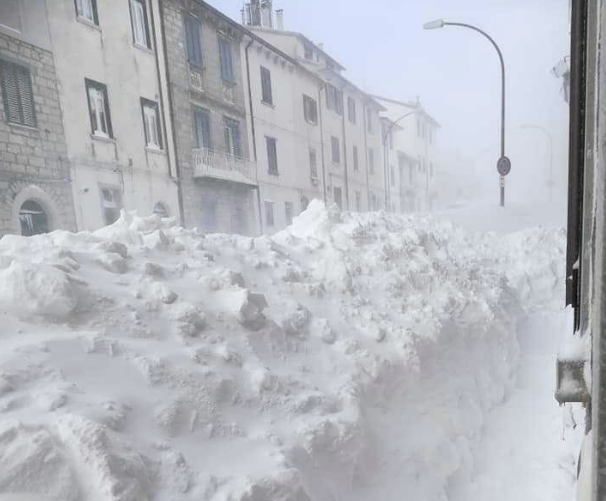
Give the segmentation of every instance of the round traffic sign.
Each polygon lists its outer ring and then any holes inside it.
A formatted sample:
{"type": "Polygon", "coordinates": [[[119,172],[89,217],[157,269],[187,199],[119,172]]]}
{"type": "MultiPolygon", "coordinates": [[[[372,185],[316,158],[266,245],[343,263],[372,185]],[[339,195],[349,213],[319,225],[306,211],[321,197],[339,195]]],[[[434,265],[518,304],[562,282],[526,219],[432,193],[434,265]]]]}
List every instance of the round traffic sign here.
{"type": "Polygon", "coordinates": [[[498,172],[501,176],[505,176],[509,174],[511,170],[511,163],[510,159],[506,156],[502,156],[498,161],[497,164],[497,168],[498,172]]]}

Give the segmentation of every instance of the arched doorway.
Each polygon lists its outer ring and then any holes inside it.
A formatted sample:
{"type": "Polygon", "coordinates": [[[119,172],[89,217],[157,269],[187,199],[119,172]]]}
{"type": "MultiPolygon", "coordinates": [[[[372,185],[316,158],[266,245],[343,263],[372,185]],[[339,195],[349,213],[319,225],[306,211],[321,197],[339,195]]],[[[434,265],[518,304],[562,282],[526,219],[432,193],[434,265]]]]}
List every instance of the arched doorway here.
{"type": "Polygon", "coordinates": [[[153,210],[153,214],[156,215],[160,216],[161,218],[165,218],[169,217],[169,213],[167,207],[161,202],[157,202],[154,206],[153,210]]]}
{"type": "Polygon", "coordinates": [[[31,236],[49,232],[50,228],[48,215],[42,206],[36,201],[29,199],[22,204],[19,210],[19,222],[22,236],[31,236]]]}

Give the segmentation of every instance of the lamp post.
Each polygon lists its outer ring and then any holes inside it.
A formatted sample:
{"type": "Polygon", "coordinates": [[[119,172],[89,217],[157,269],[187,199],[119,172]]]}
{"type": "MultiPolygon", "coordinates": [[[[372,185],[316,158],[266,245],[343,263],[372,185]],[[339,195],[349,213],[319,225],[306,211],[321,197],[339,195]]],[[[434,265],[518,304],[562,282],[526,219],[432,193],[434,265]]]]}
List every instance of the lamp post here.
{"type": "Polygon", "coordinates": [[[505,207],[505,176],[511,171],[511,162],[505,154],[505,104],[506,100],[505,85],[505,66],[503,56],[499,47],[492,37],[478,27],[469,24],[453,22],[448,22],[441,19],[426,23],[423,27],[427,30],[438,29],[448,26],[462,27],[473,30],[488,39],[497,52],[501,67],[501,84],[502,89],[501,96],[501,151],[500,157],[497,163],[497,167],[500,177],[500,206],[505,207]]]}
{"type": "Polygon", "coordinates": [[[529,129],[536,130],[541,132],[547,137],[549,144],[549,165],[548,167],[549,171],[547,184],[549,192],[549,202],[551,203],[553,200],[553,189],[554,185],[553,174],[553,136],[548,130],[541,126],[533,124],[525,124],[520,127],[522,129],[529,129]]]}
{"type": "Polygon", "coordinates": [[[390,172],[389,167],[388,157],[389,153],[389,147],[387,142],[393,129],[401,120],[417,113],[419,108],[418,106],[412,111],[408,112],[397,119],[390,124],[389,128],[387,128],[383,134],[382,139],[384,151],[383,158],[384,156],[384,179],[385,183],[386,203],[386,208],[388,211],[391,207],[387,204],[391,202],[391,193],[389,179],[390,172]]]}

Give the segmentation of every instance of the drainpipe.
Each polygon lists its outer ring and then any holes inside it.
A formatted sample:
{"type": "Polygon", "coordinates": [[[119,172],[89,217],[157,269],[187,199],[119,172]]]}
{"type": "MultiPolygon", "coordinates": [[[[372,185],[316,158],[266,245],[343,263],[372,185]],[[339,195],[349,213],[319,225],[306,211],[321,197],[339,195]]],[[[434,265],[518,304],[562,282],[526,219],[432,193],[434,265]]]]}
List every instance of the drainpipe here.
{"type": "Polygon", "coordinates": [[[326,90],[326,84],[322,83],[318,90],[318,111],[320,131],[321,158],[322,166],[323,192],[324,205],[327,205],[326,176],[325,162],[324,141],[323,125],[322,104],[322,95],[321,97],[322,90],[326,90]]]}
{"type": "Polygon", "coordinates": [[[343,84],[341,88],[342,96],[342,127],[343,141],[344,163],[344,179],[345,187],[346,209],[349,210],[349,194],[348,171],[348,163],[347,158],[348,156],[347,145],[345,115],[345,109],[344,90],[347,84],[343,84]]]}
{"type": "MultiPolygon", "coordinates": [[[[180,218],[179,218],[181,226],[185,226],[185,217],[181,177],[179,159],[179,151],[176,132],[174,125],[176,123],[175,116],[174,105],[172,101],[172,92],[167,52],[166,36],[164,20],[163,0],[158,0],[159,8],[162,45],[164,56],[164,65],[168,102],[168,106],[171,122],[173,124],[172,131],[172,137],[175,148],[174,154],[175,156],[175,178],[173,178],[177,186],[177,194],[180,218]]],[[[160,71],[158,64],[158,72],[160,71]]]]}
{"type": "Polygon", "coordinates": [[[365,159],[366,171],[367,193],[367,207],[370,212],[371,208],[371,195],[369,173],[369,162],[368,158],[369,156],[368,152],[367,129],[367,105],[365,102],[363,109],[363,116],[364,138],[364,145],[365,153],[364,151],[365,159]]]}
{"type": "Polygon", "coordinates": [[[253,155],[255,163],[255,168],[257,171],[257,183],[256,187],[257,199],[257,205],[260,235],[264,232],[261,200],[260,191],[258,171],[257,158],[256,133],[255,127],[254,114],[251,80],[250,69],[249,50],[255,40],[251,38],[245,48],[245,55],[247,79],[247,86],[249,103],[249,107],[251,126],[252,143],[253,155]]]}

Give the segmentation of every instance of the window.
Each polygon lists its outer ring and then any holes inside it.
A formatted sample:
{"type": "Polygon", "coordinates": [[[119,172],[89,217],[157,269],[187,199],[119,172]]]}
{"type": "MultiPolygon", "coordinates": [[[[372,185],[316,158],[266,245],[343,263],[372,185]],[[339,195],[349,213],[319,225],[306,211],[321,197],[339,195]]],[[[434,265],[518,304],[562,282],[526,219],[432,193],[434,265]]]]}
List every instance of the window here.
{"type": "Polygon", "coordinates": [[[157,202],[154,206],[153,210],[153,214],[158,216],[162,218],[166,218],[170,216],[168,210],[165,205],[161,202],[157,202]]]}
{"type": "Polygon", "coordinates": [[[318,115],[317,104],[315,100],[307,95],[303,95],[304,115],[306,121],[313,124],[318,124],[318,115]]]}
{"type": "Polygon", "coordinates": [[[96,0],[75,0],[76,13],[78,17],[79,17],[97,25],[98,25],[98,21],[96,0]]]}
{"type": "Polygon", "coordinates": [[[212,231],[216,230],[217,226],[217,200],[214,194],[203,194],[201,202],[202,214],[202,228],[206,231],[212,231]]]}
{"type": "Polygon", "coordinates": [[[370,175],[374,175],[374,150],[369,148],[368,151],[368,167],[370,175]]]}
{"type": "Polygon", "coordinates": [[[148,24],[147,21],[146,0],[129,0],[130,5],[131,23],[133,33],[133,37],[135,44],[148,48],[151,48],[148,24]]]}
{"type": "Polygon", "coordinates": [[[31,78],[29,68],[15,63],[0,60],[0,79],[5,112],[6,121],[13,123],[32,127],[36,127],[36,118],[31,78]]]}
{"type": "Polygon", "coordinates": [[[224,129],[225,151],[230,154],[237,157],[242,157],[241,143],[240,136],[240,125],[238,121],[225,117],[224,118],[224,129]]]}
{"type": "Polygon", "coordinates": [[[210,113],[208,110],[194,106],[193,109],[193,125],[195,144],[197,148],[201,148],[212,149],[210,121],[210,113]]]}
{"type": "Polygon", "coordinates": [[[0,25],[16,31],[22,31],[22,27],[20,7],[21,0],[2,0],[0,3],[0,25]]]}
{"type": "Polygon", "coordinates": [[[305,44],[304,47],[304,58],[309,60],[313,60],[313,58],[314,52],[312,47],[307,44],[305,44]]]}
{"type": "Polygon", "coordinates": [[[396,182],[395,175],[395,169],[393,165],[390,165],[390,183],[392,187],[395,186],[395,180],[396,182]]]}
{"type": "Polygon", "coordinates": [[[261,77],[262,97],[262,101],[267,104],[273,105],[272,87],[271,80],[271,74],[269,70],[261,65],[260,71],[261,77]]]}
{"type": "Polygon", "coordinates": [[[159,108],[156,102],[141,98],[143,118],[146,146],[150,148],[163,149],[162,132],[159,114],[159,108]]]}
{"type": "Polygon", "coordinates": [[[356,105],[355,101],[352,97],[348,97],[348,118],[351,123],[355,124],[356,122],[356,105]]]}
{"type": "Polygon", "coordinates": [[[314,148],[310,148],[309,153],[310,175],[311,180],[314,184],[317,183],[318,179],[317,158],[317,153],[315,149],[314,148]]]}
{"type": "Polygon", "coordinates": [[[275,138],[270,137],[266,137],[266,141],[268,164],[268,174],[277,176],[279,173],[278,169],[277,150],[277,142],[275,138]]]}
{"type": "Polygon", "coordinates": [[[355,195],[356,212],[361,212],[362,209],[361,204],[361,192],[356,190],[355,195]]]}
{"type": "Polygon", "coordinates": [[[359,170],[359,161],[358,148],[357,146],[353,146],[353,168],[354,172],[358,172],[359,170]]]}
{"type": "Polygon", "coordinates": [[[118,189],[106,187],[101,187],[100,190],[102,207],[104,220],[106,225],[111,225],[119,219],[122,206],[120,191],[118,189]]]}
{"type": "Polygon", "coordinates": [[[275,225],[274,214],[274,202],[265,200],[264,202],[265,222],[268,227],[271,227],[275,225]]]}
{"type": "Polygon", "coordinates": [[[334,200],[337,205],[341,210],[342,208],[342,189],[339,187],[335,187],[333,191],[334,193],[334,200]]]}
{"type": "Polygon", "coordinates": [[[293,203],[291,202],[286,201],[285,204],[285,217],[286,223],[287,225],[291,225],[293,220],[293,214],[294,216],[293,209],[293,203]]]}
{"type": "Polygon", "coordinates": [[[432,162],[430,162],[429,167],[429,171],[430,177],[433,177],[434,173],[434,167],[432,162]]]}
{"type": "Polygon", "coordinates": [[[113,137],[109,108],[107,89],[105,85],[91,80],[85,79],[89,108],[91,127],[91,131],[94,136],[109,138],[113,137]]]}
{"type": "Polygon", "coordinates": [[[42,206],[38,203],[32,200],[28,200],[24,202],[19,211],[19,218],[21,233],[22,236],[31,236],[49,232],[50,229],[47,215],[42,206]]]}
{"type": "Polygon", "coordinates": [[[332,159],[333,163],[339,164],[340,162],[340,146],[339,139],[333,136],[331,137],[331,141],[332,159]]]}
{"type": "Polygon", "coordinates": [[[192,65],[199,67],[202,67],[203,63],[201,37],[201,23],[199,19],[190,14],[185,14],[184,21],[185,31],[188,62],[192,65]]]}
{"type": "Polygon", "coordinates": [[[309,199],[305,196],[301,196],[300,202],[301,206],[301,212],[305,211],[308,208],[309,204],[309,199]]]}
{"type": "Polygon", "coordinates": [[[234,83],[234,78],[232,58],[232,50],[231,41],[224,36],[219,35],[218,38],[219,51],[221,76],[224,82],[230,84],[234,83]]]}
{"type": "Polygon", "coordinates": [[[373,132],[372,112],[373,111],[369,108],[367,108],[367,118],[367,132],[372,134],[373,132]]]}
{"type": "Polygon", "coordinates": [[[327,83],[326,90],[327,95],[326,99],[327,103],[326,104],[327,108],[336,112],[337,114],[342,115],[343,113],[343,96],[342,92],[332,85],[327,83]]]}

